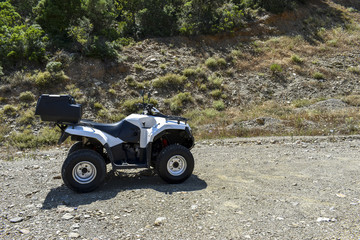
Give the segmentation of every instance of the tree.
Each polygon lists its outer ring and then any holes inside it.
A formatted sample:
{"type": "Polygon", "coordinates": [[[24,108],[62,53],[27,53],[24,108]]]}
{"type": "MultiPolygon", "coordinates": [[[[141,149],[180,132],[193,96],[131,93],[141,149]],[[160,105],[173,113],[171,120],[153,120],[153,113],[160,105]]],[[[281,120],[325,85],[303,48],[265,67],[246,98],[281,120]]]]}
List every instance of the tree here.
{"type": "Polygon", "coordinates": [[[28,26],[22,23],[20,15],[16,12],[14,7],[10,4],[9,0],[5,2],[0,2],[0,64],[6,66],[10,66],[16,64],[22,64],[22,60],[29,61],[42,62],[45,58],[45,51],[47,40],[47,38],[39,25],[32,25],[28,26]]]}
{"type": "Polygon", "coordinates": [[[67,29],[71,23],[82,15],[82,7],[81,0],[40,0],[37,6],[34,10],[37,16],[36,20],[45,31],[49,34],[54,37],[59,37],[63,40],[67,39],[67,29]]]}

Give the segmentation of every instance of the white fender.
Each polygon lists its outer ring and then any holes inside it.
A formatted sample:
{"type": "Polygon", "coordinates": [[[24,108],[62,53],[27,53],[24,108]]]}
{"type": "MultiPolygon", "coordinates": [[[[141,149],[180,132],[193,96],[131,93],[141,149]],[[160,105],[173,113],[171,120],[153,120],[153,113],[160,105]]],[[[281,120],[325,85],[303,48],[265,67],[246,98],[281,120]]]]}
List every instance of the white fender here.
{"type": "Polygon", "coordinates": [[[111,147],[115,146],[124,142],[120,139],[112,136],[97,129],[92,128],[87,126],[70,126],[66,128],[65,132],[69,134],[70,135],[81,136],[89,138],[97,139],[102,145],[105,145],[106,143],[111,147]]]}
{"type": "Polygon", "coordinates": [[[148,142],[153,142],[154,139],[157,135],[166,130],[184,130],[188,127],[190,131],[190,127],[188,124],[180,123],[179,123],[175,120],[167,120],[164,118],[157,118],[157,123],[155,126],[148,130],[147,139],[148,142]]]}

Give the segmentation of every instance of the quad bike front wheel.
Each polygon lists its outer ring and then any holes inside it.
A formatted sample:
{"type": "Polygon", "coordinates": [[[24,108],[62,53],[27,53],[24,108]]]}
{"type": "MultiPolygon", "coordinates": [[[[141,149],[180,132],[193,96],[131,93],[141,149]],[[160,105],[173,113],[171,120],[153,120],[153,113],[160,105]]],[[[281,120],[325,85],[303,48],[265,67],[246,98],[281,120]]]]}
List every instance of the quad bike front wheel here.
{"type": "Polygon", "coordinates": [[[77,192],[89,192],[94,190],[102,184],[105,178],[106,172],[106,167],[105,162],[103,158],[100,154],[95,151],[87,149],[82,149],[74,152],[69,155],[64,162],[62,168],[62,177],[64,182],[66,186],[73,190],[77,192]]]}
{"type": "Polygon", "coordinates": [[[180,183],[184,181],[190,177],[193,171],[194,167],[194,160],[192,154],[189,149],[181,145],[170,145],[162,150],[157,158],[156,169],[160,177],[165,181],[169,183],[180,183]]]}

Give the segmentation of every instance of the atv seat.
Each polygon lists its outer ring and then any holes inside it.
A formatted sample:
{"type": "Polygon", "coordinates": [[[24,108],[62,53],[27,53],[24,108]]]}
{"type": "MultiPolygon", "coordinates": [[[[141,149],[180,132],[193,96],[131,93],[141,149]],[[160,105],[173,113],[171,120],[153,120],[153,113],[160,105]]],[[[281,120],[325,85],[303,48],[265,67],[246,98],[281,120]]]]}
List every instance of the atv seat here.
{"type": "Polygon", "coordinates": [[[99,130],[113,136],[117,138],[119,138],[126,142],[131,142],[135,143],[139,141],[140,137],[140,129],[136,126],[132,124],[125,120],[116,123],[110,124],[99,123],[88,120],[81,120],[80,123],[82,125],[91,127],[99,130]]]}

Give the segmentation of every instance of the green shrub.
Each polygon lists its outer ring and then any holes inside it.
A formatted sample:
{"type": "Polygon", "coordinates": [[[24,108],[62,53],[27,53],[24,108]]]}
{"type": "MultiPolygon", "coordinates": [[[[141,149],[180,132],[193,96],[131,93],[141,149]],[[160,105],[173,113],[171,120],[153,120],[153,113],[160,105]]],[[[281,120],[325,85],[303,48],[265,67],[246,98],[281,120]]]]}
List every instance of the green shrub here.
{"type": "Polygon", "coordinates": [[[125,118],[126,116],[124,114],[118,113],[116,114],[110,113],[108,117],[108,119],[112,122],[118,122],[125,118]]]}
{"type": "Polygon", "coordinates": [[[76,24],[72,25],[68,28],[67,34],[76,42],[82,46],[81,51],[86,54],[88,54],[89,49],[92,43],[91,33],[93,30],[93,25],[87,17],[83,16],[82,18],[78,18],[76,22],[78,22],[76,24]]]}
{"type": "Polygon", "coordinates": [[[4,106],[3,109],[3,113],[9,116],[15,116],[17,112],[17,108],[12,105],[8,104],[4,106]]]}
{"type": "Polygon", "coordinates": [[[184,84],[185,80],[186,82],[186,78],[187,77],[176,74],[174,74],[171,73],[164,76],[158,78],[153,81],[153,86],[156,88],[164,88],[173,87],[177,88],[184,84]]]}
{"type": "Polygon", "coordinates": [[[98,118],[104,121],[111,122],[118,122],[125,118],[126,116],[124,114],[118,113],[115,114],[110,111],[109,111],[105,109],[102,109],[97,112],[97,118],[98,118]]]}
{"type": "Polygon", "coordinates": [[[296,108],[300,108],[309,106],[314,103],[312,100],[308,99],[296,99],[298,100],[294,100],[292,103],[292,105],[296,108]]]}
{"type": "Polygon", "coordinates": [[[212,58],[208,58],[205,62],[205,65],[209,68],[215,68],[217,67],[217,63],[216,59],[211,57],[212,58]]]}
{"type": "Polygon", "coordinates": [[[317,79],[318,80],[324,79],[324,74],[323,74],[319,72],[314,72],[313,74],[313,78],[317,79]]]}
{"type": "Polygon", "coordinates": [[[16,147],[20,149],[35,148],[43,147],[44,146],[55,145],[58,141],[60,134],[59,130],[58,130],[54,128],[44,127],[46,128],[41,129],[37,136],[30,129],[26,129],[21,132],[14,132],[10,134],[9,138],[9,142],[11,145],[16,147]]]}
{"type": "Polygon", "coordinates": [[[3,145],[4,141],[5,141],[5,137],[9,132],[10,130],[8,129],[12,129],[9,126],[2,124],[0,126],[0,146],[3,145]]]}
{"type": "Polygon", "coordinates": [[[35,24],[33,25],[30,24],[24,25],[21,20],[21,16],[16,11],[9,1],[1,1],[0,6],[0,61],[3,66],[8,66],[13,67],[14,64],[20,65],[27,61],[42,62],[45,60],[45,50],[48,40],[40,26],[35,24]]]}
{"type": "Polygon", "coordinates": [[[46,69],[47,71],[51,73],[53,73],[60,72],[62,69],[62,63],[60,62],[52,61],[48,63],[47,62],[46,69]]]}
{"type": "Polygon", "coordinates": [[[198,67],[196,70],[196,74],[198,78],[206,79],[207,78],[206,69],[202,67],[198,67]]]}
{"type": "Polygon", "coordinates": [[[223,79],[219,77],[213,76],[209,78],[209,87],[212,89],[220,89],[222,85],[223,81],[223,79]]]}
{"type": "Polygon", "coordinates": [[[277,64],[272,64],[270,67],[271,72],[275,74],[280,73],[284,70],[282,68],[281,65],[277,64]]]}
{"type": "Polygon", "coordinates": [[[141,72],[139,71],[144,71],[145,69],[145,67],[139,64],[136,63],[132,66],[136,69],[134,70],[141,72]]]}
{"type": "Polygon", "coordinates": [[[219,111],[221,111],[225,109],[225,105],[223,101],[221,100],[217,100],[219,101],[214,101],[213,104],[213,108],[214,108],[219,111]]]}
{"type": "Polygon", "coordinates": [[[188,35],[207,34],[211,34],[221,32],[231,32],[235,29],[242,26],[243,13],[242,11],[243,5],[242,1],[235,1],[238,3],[234,3],[231,1],[212,1],[209,3],[204,3],[204,1],[196,0],[191,1],[185,1],[179,12],[180,33],[188,35]]]}
{"type": "Polygon", "coordinates": [[[212,91],[211,90],[210,94],[213,98],[218,99],[222,96],[222,91],[220,89],[216,89],[212,91]]]}
{"type": "Polygon", "coordinates": [[[19,100],[23,102],[33,102],[35,99],[35,97],[33,93],[29,91],[25,91],[27,92],[22,92],[19,97],[19,100]]]}
{"type": "Polygon", "coordinates": [[[207,87],[206,84],[201,84],[200,86],[200,90],[203,91],[207,91],[207,87]]]}
{"type": "Polygon", "coordinates": [[[97,102],[94,103],[94,108],[97,110],[104,109],[104,107],[101,103],[97,102]]]}
{"type": "Polygon", "coordinates": [[[195,126],[207,124],[212,123],[217,121],[215,120],[223,115],[223,114],[213,108],[208,108],[201,111],[199,110],[193,110],[185,114],[185,117],[189,118],[191,124],[193,128],[194,124],[195,126]]]}
{"type": "Polygon", "coordinates": [[[108,93],[112,95],[116,95],[116,90],[114,89],[110,89],[109,88],[108,93]]]}
{"type": "Polygon", "coordinates": [[[220,7],[216,9],[217,19],[218,21],[216,27],[213,27],[212,30],[214,32],[232,32],[236,29],[234,28],[240,27],[242,26],[243,18],[244,14],[240,7],[243,7],[236,4],[231,1],[227,1],[229,2],[224,2],[224,4],[220,7]]]}
{"type": "Polygon", "coordinates": [[[292,55],[291,60],[293,63],[299,64],[303,63],[303,59],[301,58],[297,55],[292,55]]]}
{"type": "Polygon", "coordinates": [[[35,120],[34,112],[33,110],[29,110],[25,112],[21,112],[19,118],[18,116],[17,121],[20,125],[24,125],[33,124],[34,119],[35,120]]]}
{"type": "MultiPolygon", "coordinates": [[[[127,115],[133,113],[139,112],[141,110],[138,105],[138,104],[143,103],[143,99],[141,98],[138,98],[134,99],[130,99],[125,101],[121,106],[121,107],[127,115]]],[[[151,98],[150,101],[150,103],[157,107],[158,103],[155,99],[151,98]]],[[[148,102],[148,99],[146,95],[145,98],[145,102],[148,102]]]]}
{"type": "Polygon", "coordinates": [[[218,58],[217,61],[217,65],[220,67],[225,67],[226,65],[227,64],[225,59],[223,58],[218,58]]]}
{"type": "Polygon", "coordinates": [[[243,55],[242,51],[238,50],[232,50],[231,52],[231,56],[234,58],[241,58],[243,55]]]}
{"type": "Polygon", "coordinates": [[[134,76],[130,75],[128,75],[125,79],[125,81],[129,87],[140,89],[144,88],[144,84],[137,82],[134,78],[134,76]]]}
{"type": "Polygon", "coordinates": [[[217,58],[212,57],[208,58],[205,62],[205,64],[208,68],[212,69],[215,69],[223,67],[227,66],[226,65],[226,60],[223,58],[217,58]]]}
{"type": "Polygon", "coordinates": [[[107,120],[109,116],[109,114],[108,110],[101,108],[95,108],[99,110],[97,113],[97,117],[104,120],[107,120]]]}
{"type": "Polygon", "coordinates": [[[63,71],[57,72],[53,72],[51,73],[47,71],[43,72],[39,72],[35,77],[35,84],[40,88],[51,88],[56,86],[61,83],[63,83],[69,80],[68,76],[65,75],[63,71]]]}
{"type": "Polygon", "coordinates": [[[81,1],[75,0],[40,0],[34,11],[36,15],[36,20],[47,33],[58,38],[62,40],[66,38],[67,29],[70,25],[70,23],[75,21],[81,14],[81,1]]]}
{"type": "Polygon", "coordinates": [[[196,74],[196,69],[191,68],[187,68],[183,70],[183,75],[187,77],[195,76],[196,74]]]}
{"type": "Polygon", "coordinates": [[[164,102],[169,105],[170,105],[170,110],[174,113],[178,113],[182,112],[182,110],[185,104],[191,103],[195,101],[194,100],[189,92],[183,92],[185,93],[180,93],[169,99],[164,102]]]}

